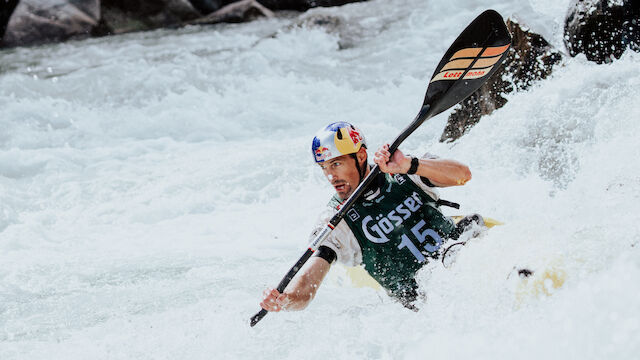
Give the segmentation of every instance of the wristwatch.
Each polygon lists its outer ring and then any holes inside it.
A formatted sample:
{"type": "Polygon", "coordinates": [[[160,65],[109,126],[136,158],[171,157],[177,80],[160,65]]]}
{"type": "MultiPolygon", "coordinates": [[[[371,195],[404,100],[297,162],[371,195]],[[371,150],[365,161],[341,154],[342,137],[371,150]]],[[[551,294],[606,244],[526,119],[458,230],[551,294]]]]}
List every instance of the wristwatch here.
{"type": "Polygon", "coordinates": [[[416,157],[412,157],[411,161],[411,165],[408,171],[407,170],[407,174],[411,175],[416,173],[419,165],[419,159],[416,157]]]}

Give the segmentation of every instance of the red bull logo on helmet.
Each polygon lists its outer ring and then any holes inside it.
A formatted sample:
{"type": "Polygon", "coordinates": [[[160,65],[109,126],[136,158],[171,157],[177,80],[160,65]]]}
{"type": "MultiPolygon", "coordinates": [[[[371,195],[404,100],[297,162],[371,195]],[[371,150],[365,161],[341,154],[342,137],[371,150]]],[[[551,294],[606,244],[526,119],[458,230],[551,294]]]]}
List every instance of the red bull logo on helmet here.
{"type": "Polygon", "coordinates": [[[349,127],[348,128],[348,132],[353,144],[357,144],[363,140],[363,138],[361,134],[352,126],[351,126],[349,127]]]}
{"type": "Polygon", "coordinates": [[[330,157],[331,155],[330,149],[326,147],[322,146],[321,146],[314,150],[314,153],[316,161],[317,162],[321,162],[330,157]]]}

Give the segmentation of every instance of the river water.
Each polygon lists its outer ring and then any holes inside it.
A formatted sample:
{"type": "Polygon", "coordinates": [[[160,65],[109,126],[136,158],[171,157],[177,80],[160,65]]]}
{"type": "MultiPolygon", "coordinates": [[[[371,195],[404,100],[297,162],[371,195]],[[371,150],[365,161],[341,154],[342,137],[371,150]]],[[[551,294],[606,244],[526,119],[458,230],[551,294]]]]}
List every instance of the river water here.
{"type": "Polygon", "coordinates": [[[166,30],[0,51],[0,359],[210,359],[263,358],[296,359],[498,358],[629,359],[640,353],[640,160],[640,91],[639,54],[627,52],[621,59],[605,66],[588,62],[584,56],[566,59],[548,79],[524,93],[510,94],[508,103],[455,143],[438,143],[448,112],[426,122],[402,147],[413,154],[426,151],[469,164],[474,178],[466,186],[442,190],[443,197],[463,204],[448,214],[480,213],[505,222],[467,245],[450,269],[435,267],[419,275],[428,296],[419,313],[410,312],[377,290],[351,287],[342,269],[337,266],[306,311],[271,314],[253,329],[247,319],[257,311],[262,290],[277,283],[305,247],[310,229],[332,191],[310,158],[310,138],[319,127],[340,119],[361,127],[373,148],[391,139],[415,117],[435,65],[456,36],[480,12],[490,7],[529,26],[561,48],[562,23],[569,1],[544,0],[485,2],[473,1],[377,0],[243,24],[166,30]],[[338,16],[340,25],[331,29],[294,25],[310,15],[338,16]],[[523,280],[516,273],[521,267],[533,270],[535,275],[523,280]]]}

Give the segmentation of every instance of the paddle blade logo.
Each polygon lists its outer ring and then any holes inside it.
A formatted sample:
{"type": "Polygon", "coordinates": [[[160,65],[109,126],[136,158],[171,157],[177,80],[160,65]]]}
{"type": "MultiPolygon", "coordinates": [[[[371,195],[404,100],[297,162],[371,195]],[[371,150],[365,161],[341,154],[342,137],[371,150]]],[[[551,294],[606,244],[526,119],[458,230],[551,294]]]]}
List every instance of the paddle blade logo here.
{"type": "Polygon", "coordinates": [[[494,47],[489,47],[483,50],[483,48],[468,48],[457,51],[449,60],[437,75],[434,76],[430,82],[431,83],[442,80],[458,80],[468,68],[470,70],[464,75],[463,79],[475,79],[480,78],[488,74],[508,49],[510,45],[508,44],[504,46],[494,47]],[[481,57],[474,63],[472,62],[479,56],[481,57]]]}

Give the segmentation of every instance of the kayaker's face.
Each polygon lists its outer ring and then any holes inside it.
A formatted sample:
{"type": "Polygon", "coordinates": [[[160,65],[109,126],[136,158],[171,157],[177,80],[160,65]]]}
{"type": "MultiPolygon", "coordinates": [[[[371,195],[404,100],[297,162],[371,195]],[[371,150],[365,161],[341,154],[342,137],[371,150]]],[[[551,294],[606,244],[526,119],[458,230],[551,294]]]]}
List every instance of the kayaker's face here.
{"type": "Polygon", "coordinates": [[[344,155],[327,161],[321,164],[319,164],[328,180],[334,188],[339,197],[344,200],[348,198],[358,186],[360,178],[356,165],[355,159],[350,155],[344,155]]]}

